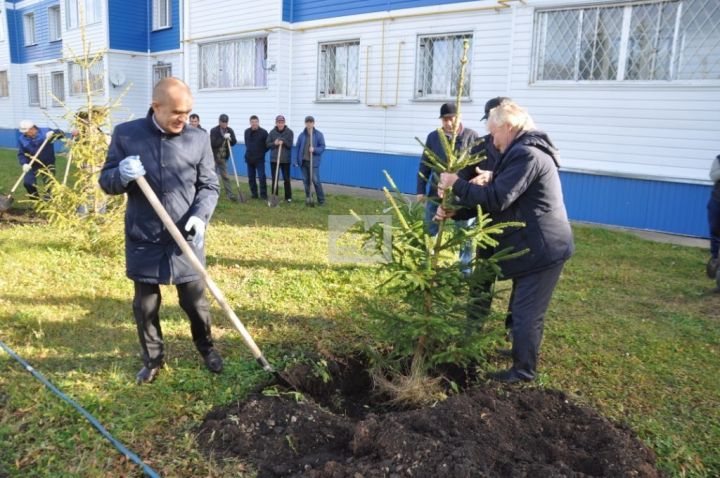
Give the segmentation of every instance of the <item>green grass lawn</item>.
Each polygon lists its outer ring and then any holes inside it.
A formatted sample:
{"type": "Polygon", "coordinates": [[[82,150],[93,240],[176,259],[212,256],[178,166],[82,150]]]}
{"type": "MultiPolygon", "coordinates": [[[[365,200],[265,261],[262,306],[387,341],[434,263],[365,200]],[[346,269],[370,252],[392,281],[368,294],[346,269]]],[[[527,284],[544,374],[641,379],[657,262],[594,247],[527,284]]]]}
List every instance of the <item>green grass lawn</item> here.
{"type": "MultiPolygon", "coordinates": [[[[704,276],[705,250],[644,241],[626,233],[575,226],[577,253],[567,266],[548,312],[539,386],[562,389],[610,418],[627,422],[660,457],[660,466],[672,476],[720,476],[720,312],[720,295],[711,293],[713,283],[704,276]]],[[[251,387],[266,378],[221,310],[214,306],[214,336],[227,365],[220,376],[208,374],[193,347],[188,326],[171,287],[164,288],[163,323],[168,364],[154,385],[137,387],[133,379],[141,364],[131,307],[132,283],[125,277],[122,250],[97,256],[78,252],[49,225],[0,226],[0,338],[103,423],[110,432],[164,476],[183,477],[244,476],[243,462],[210,460],[201,453],[192,433],[209,408],[241,398],[251,387]]],[[[327,227],[329,214],[381,213],[383,206],[379,201],[331,195],[325,208],[307,209],[300,201],[271,210],[260,200],[241,205],[221,200],[207,235],[208,270],[271,362],[278,364],[303,351],[340,352],[356,348],[365,342],[365,308],[378,284],[378,271],[372,267],[328,262],[327,227]]],[[[138,468],[126,460],[80,416],[6,355],[0,351],[0,477],[139,476],[138,468]]],[[[20,172],[12,150],[0,150],[0,194],[6,194],[20,172]]],[[[506,308],[508,283],[502,283],[497,308],[506,308]]],[[[24,196],[22,185],[16,194],[15,207],[28,207],[17,201],[24,196]]]]}

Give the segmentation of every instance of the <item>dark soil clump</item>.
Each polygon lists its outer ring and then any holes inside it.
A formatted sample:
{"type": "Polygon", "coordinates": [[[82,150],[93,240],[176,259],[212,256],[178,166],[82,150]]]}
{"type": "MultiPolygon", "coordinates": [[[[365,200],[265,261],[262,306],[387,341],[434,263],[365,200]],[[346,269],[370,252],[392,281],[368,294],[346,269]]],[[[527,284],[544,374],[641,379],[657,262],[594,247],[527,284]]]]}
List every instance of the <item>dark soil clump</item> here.
{"type": "Polygon", "coordinates": [[[12,208],[0,212],[0,228],[6,228],[21,225],[44,224],[48,221],[38,216],[34,211],[29,209],[12,208]]]}
{"type": "Polygon", "coordinates": [[[220,456],[239,457],[257,466],[259,477],[372,478],[384,477],[656,477],[655,456],[627,427],[614,424],[588,408],[573,404],[562,392],[523,387],[480,387],[452,397],[431,407],[413,410],[384,410],[369,391],[370,381],[354,361],[342,366],[333,363],[329,368],[333,378],[326,382],[314,378],[310,370],[293,369],[292,377],[309,388],[302,392],[314,399],[296,401],[293,394],[252,394],[246,401],[215,409],[207,415],[201,426],[198,439],[207,452],[220,456]]]}

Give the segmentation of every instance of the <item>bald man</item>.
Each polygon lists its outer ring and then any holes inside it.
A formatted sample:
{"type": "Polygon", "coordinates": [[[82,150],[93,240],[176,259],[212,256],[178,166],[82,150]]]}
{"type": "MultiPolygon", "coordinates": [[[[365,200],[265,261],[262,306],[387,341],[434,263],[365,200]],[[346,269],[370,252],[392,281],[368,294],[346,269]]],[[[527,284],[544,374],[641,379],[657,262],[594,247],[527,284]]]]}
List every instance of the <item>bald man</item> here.
{"type": "Polygon", "coordinates": [[[205,229],[218,201],[219,189],[209,137],[199,129],[185,126],[194,101],[188,86],[179,79],[170,77],[160,81],[154,89],[151,109],[146,117],[118,125],[114,130],[106,161],[101,172],[100,185],[107,194],[127,194],[128,199],[125,220],[126,274],[134,283],[133,311],[143,356],[143,366],[136,378],[137,384],[150,383],[155,379],[164,362],[164,348],[159,316],[161,300],[160,284],[175,284],[180,305],[190,319],[192,338],[210,372],[220,373],[223,366],[222,358],[214,348],[211,336],[209,308],[204,282],[174,241],[135,182],[138,177],[144,176],[179,229],[185,233],[186,239],[201,262],[205,262],[204,245],[205,229]]]}

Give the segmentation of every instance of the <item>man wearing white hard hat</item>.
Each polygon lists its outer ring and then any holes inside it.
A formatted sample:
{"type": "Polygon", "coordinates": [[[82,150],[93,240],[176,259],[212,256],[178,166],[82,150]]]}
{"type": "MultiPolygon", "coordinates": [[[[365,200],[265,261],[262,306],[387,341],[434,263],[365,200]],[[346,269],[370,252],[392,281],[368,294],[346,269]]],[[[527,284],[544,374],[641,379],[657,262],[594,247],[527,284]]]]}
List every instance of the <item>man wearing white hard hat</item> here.
{"type": "Polygon", "coordinates": [[[38,177],[44,176],[39,173],[41,169],[45,171],[49,174],[54,174],[55,156],[54,149],[52,142],[64,136],[62,130],[55,130],[48,128],[39,128],[30,120],[21,120],[19,127],[18,149],[17,158],[25,174],[23,184],[29,195],[37,198],[37,183],[38,177]],[[50,138],[38,155],[36,160],[31,163],[31,159],[38,153],[38,151],[48,137],[50,138]]]}

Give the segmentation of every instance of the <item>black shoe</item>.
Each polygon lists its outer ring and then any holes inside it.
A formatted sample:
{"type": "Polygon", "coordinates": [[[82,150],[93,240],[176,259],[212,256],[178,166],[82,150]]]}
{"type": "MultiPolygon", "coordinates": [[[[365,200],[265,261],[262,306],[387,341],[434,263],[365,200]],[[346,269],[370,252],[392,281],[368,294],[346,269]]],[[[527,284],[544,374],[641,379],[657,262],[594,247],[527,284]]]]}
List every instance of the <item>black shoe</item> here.
{"type": "Polygon", "coordinates": [[[150,383],[154,381],[159,373],[161,366],[153,368],[149,368],[145,366],[136,374],[136,384],[139,385],[146,383],[150,383]]]}
{"type": "Polygon", "coordinates": [[[706,273],[708,277],[712,279],[715,278],[718,270],[718,266],[720,265],[720,260],[716,258],[711,257],[708,262],[706,266],[706,273]]]}
{"type": "Polygon", "coordinates": [[[268,200],[268,196],[266,195],[262,195],[261,194],[260,199],[266,201],[268,200]]]}
{"type": "Polygon", "coordinates": [[[486,378],[497,381],[503,383],[509,384],[513,384],[521,382],[528,382],[533,380],[524,376],[517,372],[513,367],[504,371],[490,372],[486,374],[486,378]]]}
{"type": "Polygon", "coordinates": [[[223,368],[223,361],[220,355],[216,350],[212,349],[208,354],[204,356],[204,361],[206,366],[211,372],[219,374],[223,368]]]}
{"type": "Polygon", "coordinates": [[[497,354],[501,356],[502,357],[508,358],[512,358],[512,350],[507,348],[496,348],[495,350],[497,354]]]}

